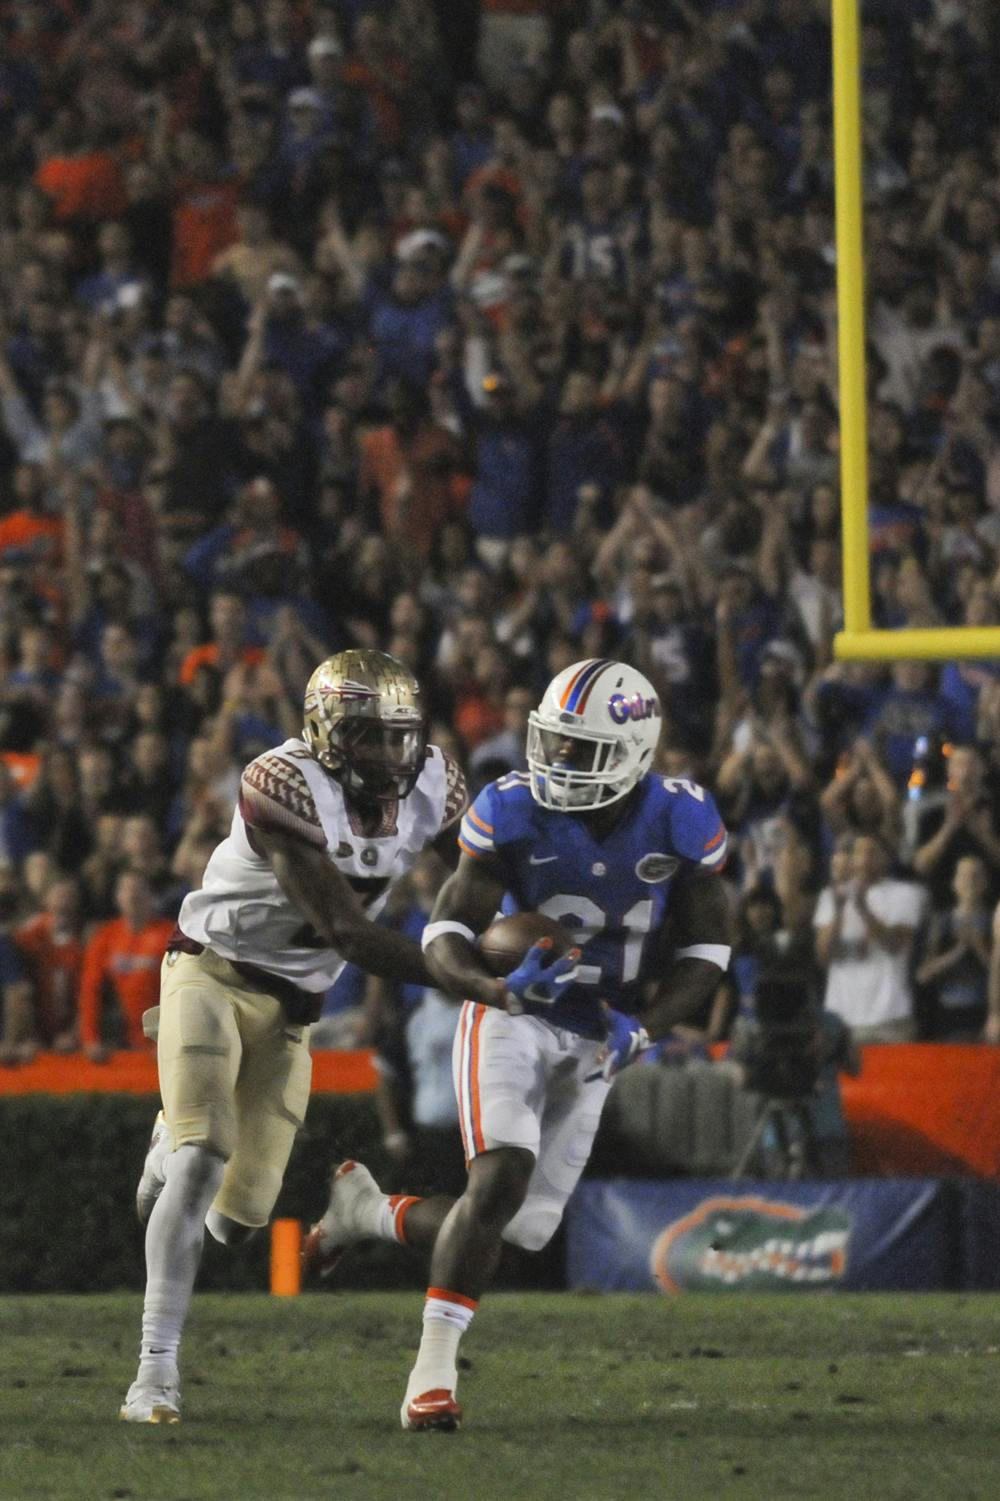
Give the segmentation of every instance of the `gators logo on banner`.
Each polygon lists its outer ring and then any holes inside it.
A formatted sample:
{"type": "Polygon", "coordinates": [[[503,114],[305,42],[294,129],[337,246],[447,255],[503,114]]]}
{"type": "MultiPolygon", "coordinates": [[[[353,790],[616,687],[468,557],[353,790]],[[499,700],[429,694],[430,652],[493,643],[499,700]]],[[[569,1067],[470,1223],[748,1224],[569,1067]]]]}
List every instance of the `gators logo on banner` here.
{"type": "Polygon", "coordinates": [[[651,1272],[659,1286],[666,1292],[786,1289],[792,1291],[832,1287],[844,1277],[852,1218],[843,1208],[829,1207],[810,1211],[793,1204],[754,1197],[719,1197],[708,1198],[663,1230],[655,1240],[650,1255],[651,1272]]]}

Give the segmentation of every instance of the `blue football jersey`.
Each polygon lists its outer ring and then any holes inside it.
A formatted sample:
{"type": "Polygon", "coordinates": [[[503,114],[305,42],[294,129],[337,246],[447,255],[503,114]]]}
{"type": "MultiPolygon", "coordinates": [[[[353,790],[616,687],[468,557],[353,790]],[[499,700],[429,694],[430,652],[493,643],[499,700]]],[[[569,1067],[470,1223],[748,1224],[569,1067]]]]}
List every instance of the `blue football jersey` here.
{"type": "Polygon", "coordinates": [[[621,1010],[635,1010],[643,981],[648,980],[655,938],[667,910],[671,885],[684,867],[720,870],[725,862],[728,836],[712,796],[702,787],[686,780],[646,775],[625,816],[604,839],[596,839],[587,815],[543,809],[532,798],[527,773],[512,773],[484,787],[463,819],[458,843],[465,854],[488,862],[505,884],[504,912],[538,911],[561,921],[582,949],[580,982],[555,1006],[532,1008],[552,1024],[596,1037],[604,1034],[598,1003],[601,998],[621,1010]]]}

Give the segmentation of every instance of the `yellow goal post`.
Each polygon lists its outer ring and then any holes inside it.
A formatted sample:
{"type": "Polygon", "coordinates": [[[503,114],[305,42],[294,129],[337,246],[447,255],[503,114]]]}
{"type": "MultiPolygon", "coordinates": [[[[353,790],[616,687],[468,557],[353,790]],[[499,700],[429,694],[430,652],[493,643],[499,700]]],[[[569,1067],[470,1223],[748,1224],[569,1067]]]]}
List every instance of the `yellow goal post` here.
{"type": "Polygon", "coordinates": [[[834,656],[847,660],[955,660],[1000,656],[1000,627],[953,627],[889,630],[872,628],[870,594],[866,398],[859,0],[832,0],[833,104],[836,225],[841,495],[843,562],[844,629],[834,637],[834,656]]]}

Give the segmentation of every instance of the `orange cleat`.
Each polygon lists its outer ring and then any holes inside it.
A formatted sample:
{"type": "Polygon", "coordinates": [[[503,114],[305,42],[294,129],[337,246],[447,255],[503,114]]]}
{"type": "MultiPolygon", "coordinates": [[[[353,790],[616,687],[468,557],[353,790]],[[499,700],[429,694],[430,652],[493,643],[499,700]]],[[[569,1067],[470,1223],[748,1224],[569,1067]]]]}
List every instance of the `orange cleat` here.
{"type": "Polygon", "coordinates": [[[454,1432],[461,1426],[463,1412],[452,1391],[440,1387],[422,1394],[404,1403],[401,1412],[401,1422],[404,1430],[454,1432]]]}

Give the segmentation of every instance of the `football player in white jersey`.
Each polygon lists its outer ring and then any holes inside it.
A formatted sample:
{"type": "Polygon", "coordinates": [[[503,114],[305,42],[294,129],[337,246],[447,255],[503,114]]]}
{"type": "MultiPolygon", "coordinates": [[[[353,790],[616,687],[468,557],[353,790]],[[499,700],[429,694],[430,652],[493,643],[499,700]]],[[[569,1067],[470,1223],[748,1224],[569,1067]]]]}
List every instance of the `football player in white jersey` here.
{"type": "Polygon", "coordinates": [[[163,966],[156,1024],[162,1106],[136,1197],[140,1218],[148,1221],[145,1244],[147,1273],[139,1370],[119,1413],[127,1422],[179,1422],[178,1349],[207,1227],[222,1244],[237,1244],[269,1221],[310,1088],[309,1023],[317,1018],[324,994],[348,959],[377,975],[432,984],[419,944],[374,922],[391,882],[409,870],[419,852],[449,830],[445,845],[454,849],[454,827],[469,802],[462,773],[452,759],[427,741],[421,689],[405,666],[376,650],[347,650],[317,666],[305,691],[303,734],[259,756],[245,768],[231,831],[210,856],[201,888],[186,896],[163,966]]]}
{"type": "Polygon", "coordinates": [[[341,1163],[334,1176],[329,1208],[306,1240],[307,1258],[328,1269],[345,1245],[369,1235],[395,1240],[432,1252],[421,1343],[401,1407],[403,1428],[454,1430],[463,1416],[456,1397],[458,1344],[497,1265],[503,1240],[533,1251],[551,1239],[590,1152],[610,1079],[650,1044],[707,1005],[728,962],[728,905],[717,873],[725,862],[727,834],[709,792],[688,780],[659,777],[650,770],[660,731],[660,705],[651,683],[627,664],[598,658],[575,664],[555,677],[529,721],[526,773],[512,773],[484,787],[461,823],[459,865],[439,894],[422,942],[438,987],[466,997],[452,1060],[468,1166],[468,1185],[460,1199],[385,1196],[361,1163],[341,1163]],[[506,981],[502,1005],[491,999],[493,982],[474,943],[501,907],[541,912],[560,920],[580,947],[553,961],[543,944],[536,944],[506,981]]]}

